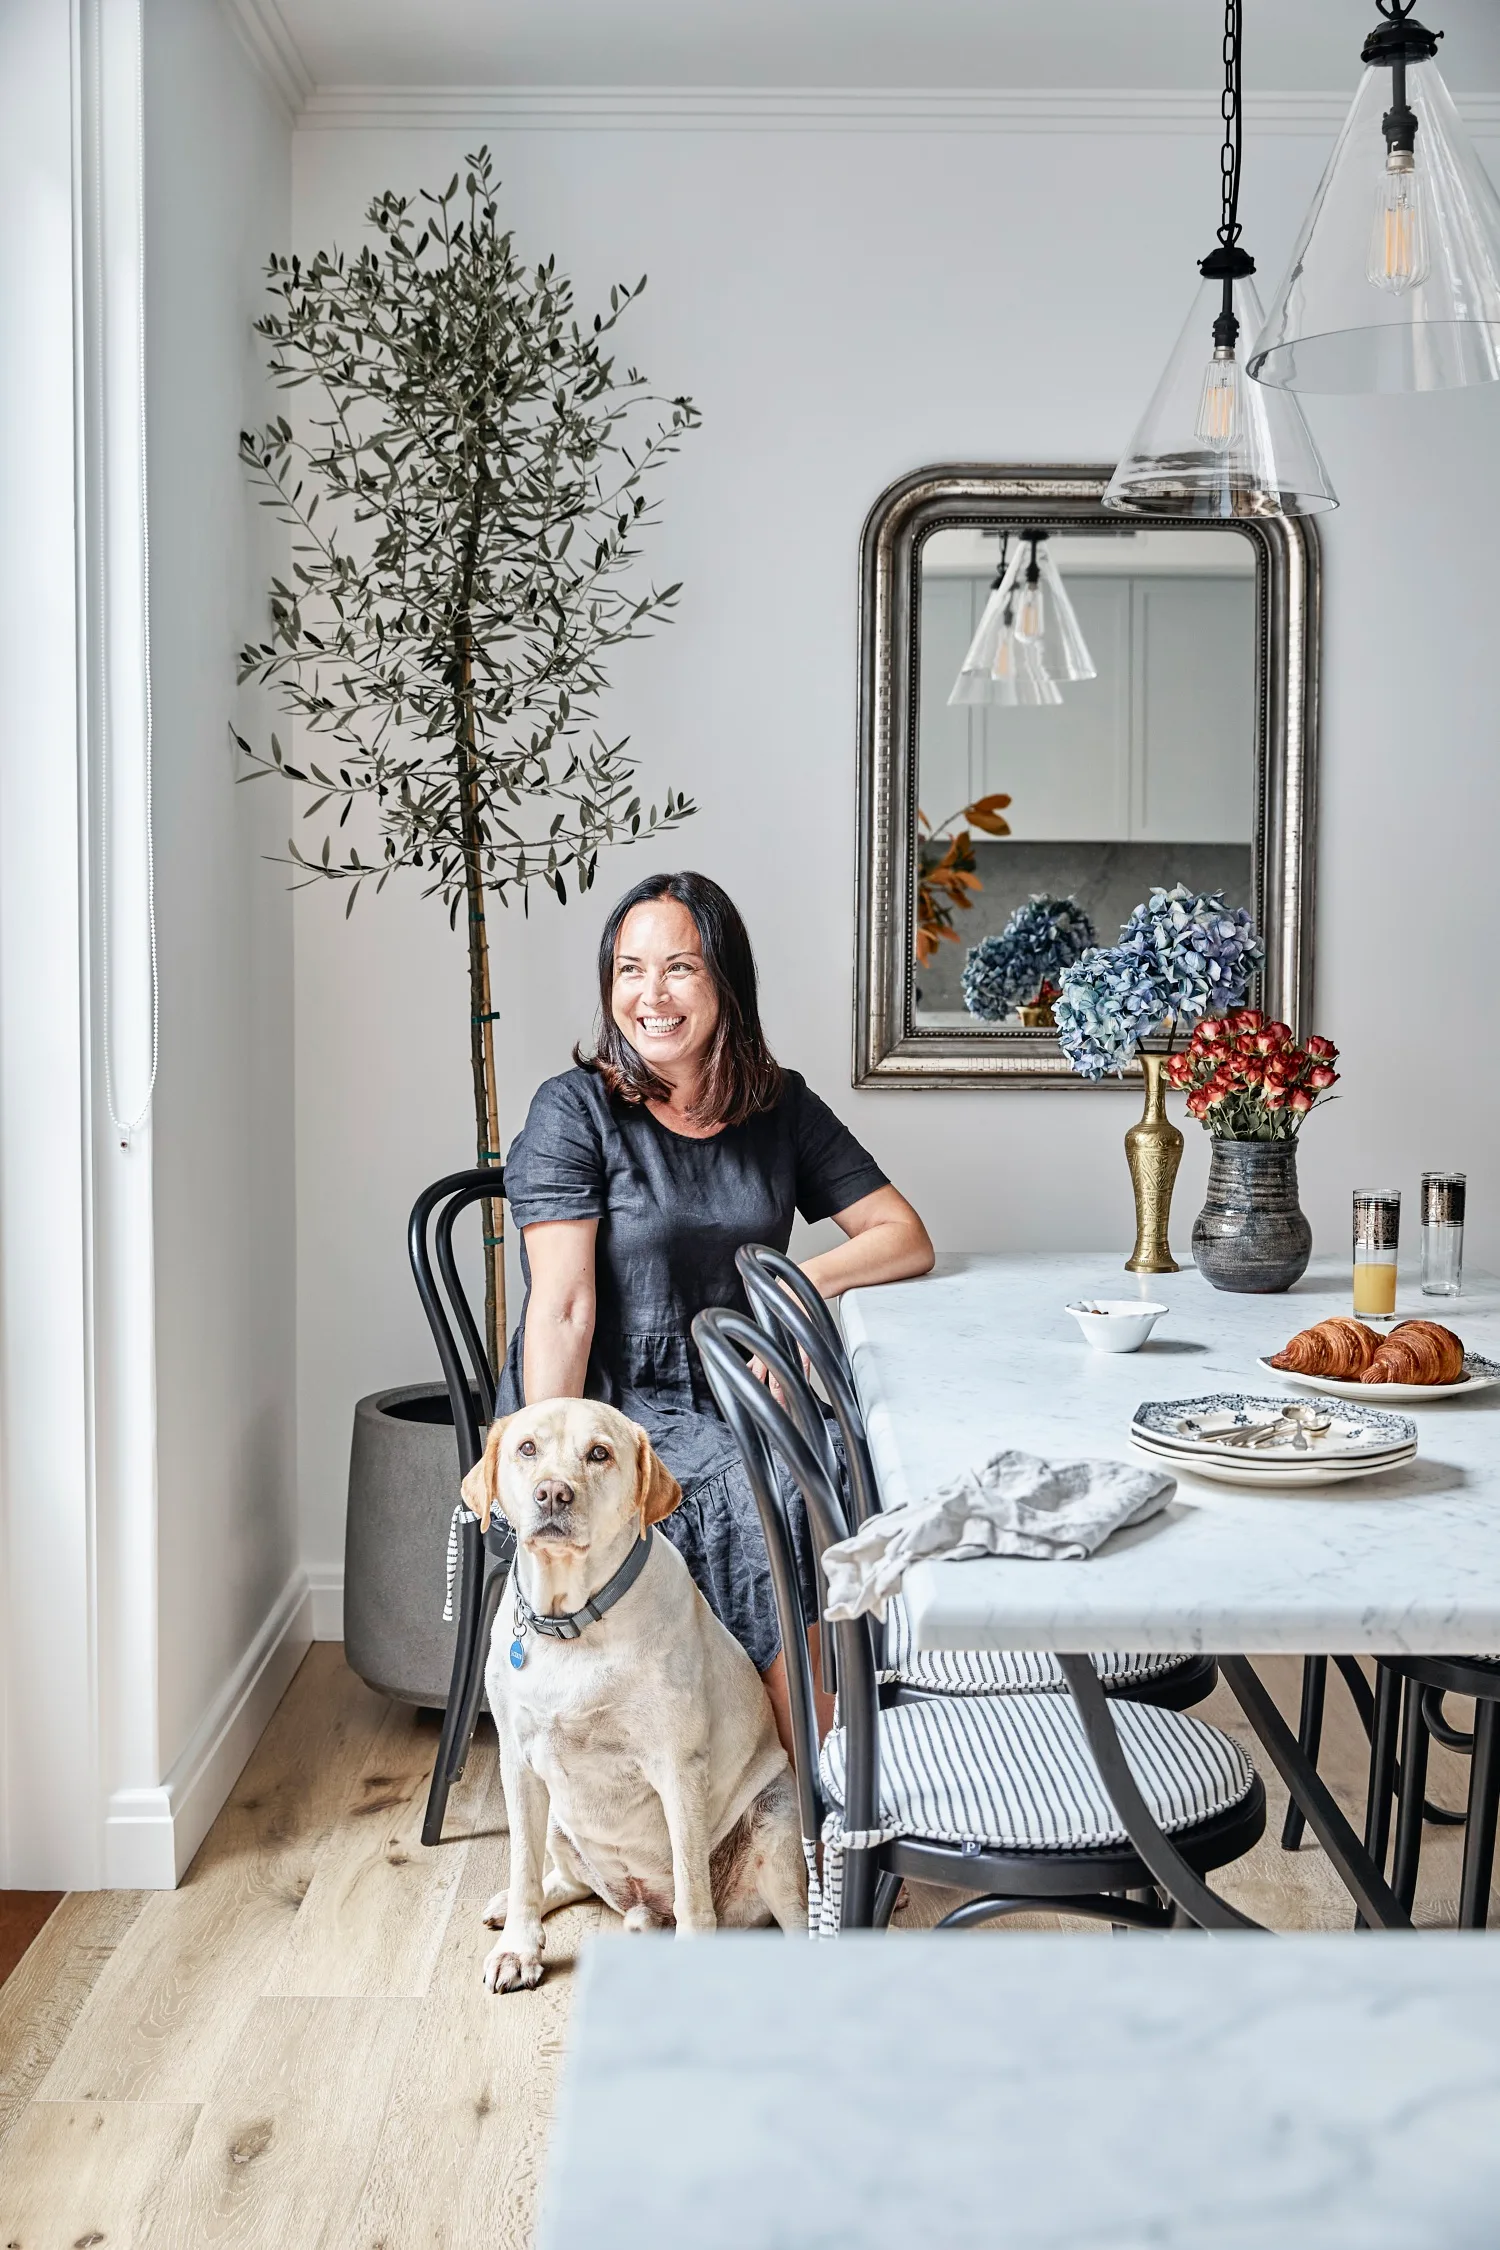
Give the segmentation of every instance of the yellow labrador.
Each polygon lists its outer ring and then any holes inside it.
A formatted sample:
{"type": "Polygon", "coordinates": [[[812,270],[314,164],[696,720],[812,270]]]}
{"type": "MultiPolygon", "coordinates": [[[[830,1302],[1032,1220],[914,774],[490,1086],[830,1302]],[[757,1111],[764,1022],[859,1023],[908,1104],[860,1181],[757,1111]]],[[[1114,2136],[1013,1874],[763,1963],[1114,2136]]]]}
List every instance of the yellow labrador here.
{"type": "Polygon", "coordinates": [[[497,1505],[515,1528],[518,1551],[493,1634],[485,1682],[499,1734],[511,1853],[511,1887],[490,1902],[485,1923],[503,1933],[485,1962],[484,1982],[497,1993],[541,1982],[545,1915],[592,1894],[609,1903],[635,1932],[674,1924],[680,1934],[778,1923],[787,1931],[806,1928],[806,1879],[793,1777],[761,1682],[746,1653],[713,1615],[672,1544],[650,1528],[677,1507],[682,1493],[637,1424],[597,1401],[555,1400],[526,1408],[492,1425],[482,1460],[464,1482],[465,1499],[486,1525],[497,1505]]]}

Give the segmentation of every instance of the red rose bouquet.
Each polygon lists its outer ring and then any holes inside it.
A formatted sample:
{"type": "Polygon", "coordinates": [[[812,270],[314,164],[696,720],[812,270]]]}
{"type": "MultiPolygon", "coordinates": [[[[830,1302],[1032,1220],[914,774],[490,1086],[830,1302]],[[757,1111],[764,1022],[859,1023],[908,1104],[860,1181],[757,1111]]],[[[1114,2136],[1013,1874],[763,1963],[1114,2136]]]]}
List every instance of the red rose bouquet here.
{"type": "Polygon", "coordinates": [[[1304,1118],[1337,1082],[1337,1050],[1329,1040],[1311,1036],[1303,1047],[1295,1044],[1287,1024],[1266,1020],[1261,1011],[1247,1008],[1200,1020],[1186,1049],[1167,1060],[1164,1074],[1168,1084],[1187,1093],[1189,1114],[1207,1126],[1213,1138],[1243,1141],[1293,1140],[1304,1118]]]}

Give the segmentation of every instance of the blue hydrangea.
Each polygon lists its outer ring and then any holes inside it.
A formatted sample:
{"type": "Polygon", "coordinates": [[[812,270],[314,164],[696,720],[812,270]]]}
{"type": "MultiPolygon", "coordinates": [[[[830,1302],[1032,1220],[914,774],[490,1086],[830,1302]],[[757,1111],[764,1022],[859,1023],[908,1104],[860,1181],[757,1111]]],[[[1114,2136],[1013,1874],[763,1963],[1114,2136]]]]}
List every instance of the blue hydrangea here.
{"type": "Polygon", "coordinates": [[[1044,982],[1056,986],[1065,970],[1095,944],[1095,933],[1089,918],[1073,899],[1035,894],[1015,912],[1000,933],[990,935],[968,951],[962,979],[963,999],[970,1014],[994,1022],[1037,999],[1044,982]]]}
{"type": "Polygon", "coordinates": [[[1226,908],[1223,891],[1196,895],[1182,885],[1156,890],[1130,916],[1115,947],[1092,949],[1064,974],[1055,1012],[1061,1048],[1075,1072],[1089,1080],[1123,1072],[1145,1037],[1164,1030],[1176,1033],[1205,1015],[1221,1013],[1244,1004],[1252,975],[1264,965],[1264,949],[1245,910],[1226,908]]]}

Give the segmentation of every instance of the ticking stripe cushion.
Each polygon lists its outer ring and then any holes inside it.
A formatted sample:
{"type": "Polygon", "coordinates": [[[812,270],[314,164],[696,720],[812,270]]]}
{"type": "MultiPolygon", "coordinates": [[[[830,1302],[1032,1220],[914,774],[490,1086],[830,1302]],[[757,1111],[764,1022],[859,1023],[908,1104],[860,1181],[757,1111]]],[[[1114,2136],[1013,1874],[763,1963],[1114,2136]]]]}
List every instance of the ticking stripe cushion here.
{"type": "MultiPolygon", "coordinates": [[[[903,1596],[897,1595],[886,1605],[885,1658],[879,1681],[938,1694],[980,1696],[1066,1691],[1066,1681],[1055,1656],[1045,1651],[915,1651],[910,1618],[903,1596]]],[[[1177,1656],[1107,1653],[1093,1656],[1096,1671],[1107,1688],[1138,1684],[1164,1676],[1183,1660],[1177,1656]]]]}
{"type": "MultiPolygon", "coordinates": [[[[897,1836],[1032,1851],[1097,1848],[1124,1842],[1124,1833],[1098,1773],[1070,1697],[1046,1695],[937,1698],[898,1705],[880,1713],[880,1835],[883,1841],[897,1836]]],[[[1156,1707],[1117,1702],[1110,1706],[1130,1769],[1158,1826],[1169,1834],[1235,1806],[1253,1786],[1253,1768],[1228,1735],[1192,1717],[1156,1707]]],[[[824,1838],[841,1839],[845,1780],[845,1736],[841,1727],[828,1735],[819,1764],[831,1815],[824,1838]]]]}

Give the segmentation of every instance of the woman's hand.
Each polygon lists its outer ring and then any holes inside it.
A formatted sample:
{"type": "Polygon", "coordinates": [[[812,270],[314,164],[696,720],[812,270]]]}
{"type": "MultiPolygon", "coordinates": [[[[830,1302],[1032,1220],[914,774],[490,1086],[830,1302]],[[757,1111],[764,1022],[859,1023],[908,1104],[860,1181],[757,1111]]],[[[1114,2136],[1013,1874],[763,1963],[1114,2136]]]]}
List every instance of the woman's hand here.
{"type": "Polygon", "coordinates": [[[595,1252],[598,1222],[594,1219],[539,1222],[523,1229],[531,1280],[523,1343],[523,1383],[526,1403],[584,1395],[596,1313],[595,1252]]]}
{"type": "Polygon", "coordinates": [[[833,1216],[849,1240],[845,1244],[804,1261],[802,1269],[825,1298],[835,1298],[849,1288],[874,1285],[919,1276],[931,1270],[935,1253],[926,1229],[915,1209],[893,1186],[884,1186],[833,1216]]]}
{"type": "MultiPolygon", "coordinates": [[[[751,1358],[748,1364],[750,1372],[755,1379],[767,1384],[772,1396],[778,1404],[785,1408],[786,1401],[783,1389],[778,1379],[769,1369],[764,1361],[757,1355],[751,1358]]],[[[803,1375],[810,1388],[812,1387],[812,1369],[807,1353],[798,1347],[803,1375]]]]}

